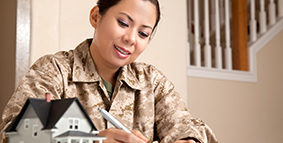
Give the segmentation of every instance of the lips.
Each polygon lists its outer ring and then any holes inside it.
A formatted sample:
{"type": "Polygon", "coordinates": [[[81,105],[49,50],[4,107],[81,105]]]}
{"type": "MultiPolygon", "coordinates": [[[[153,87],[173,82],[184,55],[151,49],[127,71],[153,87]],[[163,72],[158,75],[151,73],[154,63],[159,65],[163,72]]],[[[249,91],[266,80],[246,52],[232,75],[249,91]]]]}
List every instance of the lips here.
{"type": "Polygon", "coordinates": [[[125,49],[122,48],[115,45],[114,46],[116,50],[117,50],[122,54],[126,55],[130,55],[130,52],[125,49]]]}

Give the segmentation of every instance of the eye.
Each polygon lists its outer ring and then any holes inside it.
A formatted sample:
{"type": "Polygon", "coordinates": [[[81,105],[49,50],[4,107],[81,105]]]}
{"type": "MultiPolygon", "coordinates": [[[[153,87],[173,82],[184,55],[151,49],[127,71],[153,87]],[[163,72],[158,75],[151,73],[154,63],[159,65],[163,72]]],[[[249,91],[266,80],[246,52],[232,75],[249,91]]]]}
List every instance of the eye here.
{"type": "Polygon", "coordinates": [[[121,20],[117,20],[120,26],[125,27],[129,27],[129,25],[125,22],[124,22],[121,20]]]}
{"type": "Polygon", "coordinates": [[[140,31],[139,33],[141,37],[147,38],[149,35],[147,32],[144,32],[140,31]]]}

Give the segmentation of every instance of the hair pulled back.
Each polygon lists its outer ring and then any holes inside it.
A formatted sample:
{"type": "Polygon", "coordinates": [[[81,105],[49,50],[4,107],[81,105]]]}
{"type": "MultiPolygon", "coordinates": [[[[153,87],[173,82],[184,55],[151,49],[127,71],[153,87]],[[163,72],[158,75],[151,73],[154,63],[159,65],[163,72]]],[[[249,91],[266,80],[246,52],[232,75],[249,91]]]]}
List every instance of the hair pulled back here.
{"type": "MultiPolygon", "coordinates": [[[[113,6],[114,6],[120,2],[122,0],[99,0],[97,1],[97,5],[99,8],[99,13],[103,16],[108,10],[110,8],[113,6]]],[[[157,16],[156,22],[153,28],[153,32],[154,31],[160,20],[160,8],[158,0],[142,0],[144,1],[148,1],[152,3],[156,8],[157,16]]]]}

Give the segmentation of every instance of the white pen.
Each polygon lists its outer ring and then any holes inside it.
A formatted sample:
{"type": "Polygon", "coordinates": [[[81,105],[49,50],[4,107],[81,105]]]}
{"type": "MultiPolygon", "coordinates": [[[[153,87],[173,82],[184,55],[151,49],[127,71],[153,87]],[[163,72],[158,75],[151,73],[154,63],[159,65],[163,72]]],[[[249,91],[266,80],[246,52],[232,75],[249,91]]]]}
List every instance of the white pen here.
{"type": "Polygon", "coordinates": [[[128,133],[132,133],[124,126],[116,119],[110,114],[105,110],[101,108],[98,108],[99,111],[102,116],[108,121],[116,127],[123,130],[128,133]]]}

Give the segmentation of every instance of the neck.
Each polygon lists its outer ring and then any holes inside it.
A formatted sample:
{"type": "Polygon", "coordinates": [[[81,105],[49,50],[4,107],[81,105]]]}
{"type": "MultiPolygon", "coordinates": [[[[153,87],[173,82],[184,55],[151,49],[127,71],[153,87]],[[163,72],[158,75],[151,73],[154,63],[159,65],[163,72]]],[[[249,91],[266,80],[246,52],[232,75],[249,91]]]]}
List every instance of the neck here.
{"type": "Polygon", "coordinates": [[[119,69],[111,69],[103,65],[97,64],[95,63],[97,70],[98,74],[105,80],[112,84],[113,88],[115,85],[116,81],[119,71],[119,69]]]}
{"type": "Polygon", "coordinates": [[[93,44],[91,44],[90,47],[90,52],[95,65],[97,71],[100,76],[105,80],[112,84],[112,86],[115,86],[116,81],[119,71],[120,67],[112,67],[108,65],[101,60],[99,60],[99,55],[96,55],[94,50],[95,48],[93,44]]]}

